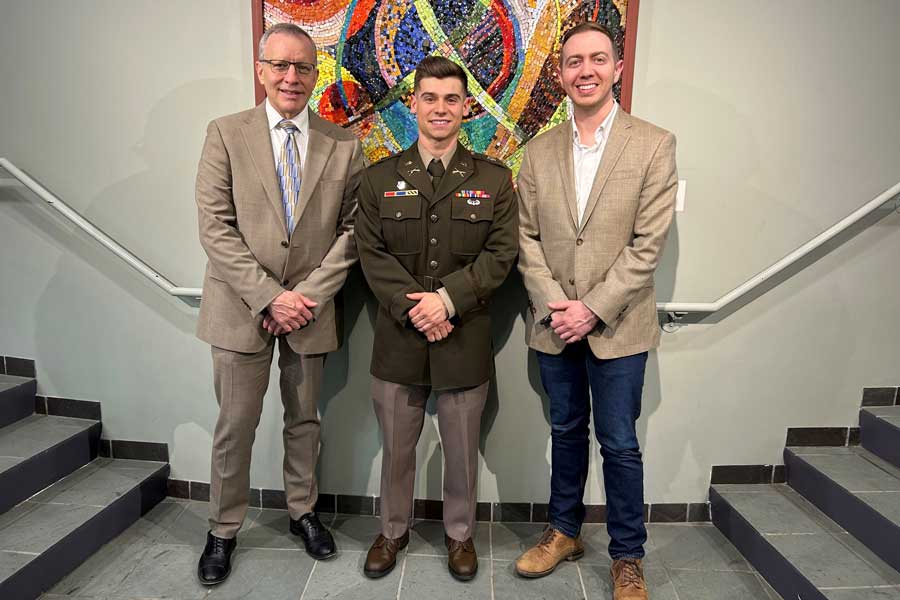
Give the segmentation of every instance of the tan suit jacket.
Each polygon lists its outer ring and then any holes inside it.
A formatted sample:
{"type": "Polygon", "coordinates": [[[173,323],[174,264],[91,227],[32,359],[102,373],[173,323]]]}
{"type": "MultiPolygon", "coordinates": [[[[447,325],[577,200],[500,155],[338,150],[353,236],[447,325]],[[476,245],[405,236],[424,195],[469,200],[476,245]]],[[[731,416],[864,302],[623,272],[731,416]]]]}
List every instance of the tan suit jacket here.
{"type": "Polygon", "coordinates": [[[358,259],[353,237],[357,187],[364,164],[361,145],[353,134],[310,112],[307,155],[303,170],[295,230],[288,236],[264,103],[255,108],[211,121],[199,165],[196,187],[200,240],[208,257],[197,331],[198,338],[216,347],[239,352],[259,352],[272,337],[260,326],[268,304],[285,289],[292,289],[319,303],[313,311],[317,320],[287,336],[293,351],[304,354],[331,352],[340,346],[340,318],[333,299],[345,282],[347,271],[358,259]]]}
{"type": "Polygon", "coordinates": [[[566,345],[550,327],[539,322],[551,312],[547,303],[572,299],[582,300],[604,323],[588,335],[589,346],[596,357],[606,359],[638,354],[657,346],[660,338],[653,278],[673,215],[677,185],[674,135],[618,109],[590,194],[582,221],[578,224],[574,170],[572,121],[563,123],[527,143],[518,180],[520,227],[520,254],[518,266],[529,296],[530,309],[526,317],[526,341],[532,349],[558,355],[566,345]]]}

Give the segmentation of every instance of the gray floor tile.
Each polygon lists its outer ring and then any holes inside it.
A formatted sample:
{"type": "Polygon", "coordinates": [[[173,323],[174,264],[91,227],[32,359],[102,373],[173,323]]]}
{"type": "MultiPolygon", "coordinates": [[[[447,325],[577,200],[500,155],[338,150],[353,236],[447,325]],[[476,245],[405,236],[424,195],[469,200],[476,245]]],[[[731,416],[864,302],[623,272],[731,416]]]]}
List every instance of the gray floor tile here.
{"type": "Polygon", "coordinates": [[[861,499],[894,523],[900,525],[900,492],[861,492],[856,494],[861,499]]]}
{"type": "Polygon", "coordinates": [[[430,600],[482,600],[491,597],[490,561],[481,561],[475,578],[467,582],[456,581],[449,573],[446,558],[434,556],[407,556],[399,596],[399,600],[420,600],[426,598],[430,600]]]}
{"type": "Polygon", "coordinates": [[[116,592],[120,585],[141,562],[149,549],[153,546],[152,542],[134,535],[134,526],[121,535],[105,545],[74,570],[55,585],[49,592],[74,596],[102,597],[116,592]]]}
{"type": "MultiPolygon", "coordinates": [[[[420,520],[415,522],[410,532],[410,540],[408,548],[408,554],[440,556],[446,556],[447,552],[443,522],[435,520],[420,520]]],[[[479,558],[490,558],[490,524],[485,522],[476,523],[473,539],[479,558]]]]}
{"type": "MultiPolygon", "coordinates": [[[[40,506],[39,504],[30,503],[26,501],[15,506],[4,513],[0,514],[0,540],[4,539],[2,531],[16,521],[40,506]]],[[[1,544],[0,549],[3,549],[1,544]]]]}
{"type": "Polygon", "coordinates": [[[239,549],[235,552],[232,573],[226,582],[212,588],[207,598],[218,600],[255,599],[276,600],[297,600],[309,577],[314,561],[305,552],[273,549],[239,549]]]}
{"type": "Polygon", "coordinates": [[[830,600],[900,600],[900,588],[863,588],[839,590],[822,590],[822,593],[830,600]]]}
{"type": "Polygon", "coordinates": [[[381,522],[379,517],[355,516],[337,514],[332,524],[331,528],[337,547],[342,551],[367,551],[381,530],[381,522]]]}
{"type": "Polygon", "coordinates": [[[51,417],[35,414],[3,428],[0,438],[0,456],[28,458],[70,437],[75,433],[96,424],[96,421],[91,421],[61,417],[51,417]]]}
{"type": "MultiPolygon", "coordinates": [[[[135,487],[157,468],[113,468],[107,463],[94,464],[90,463],[31,498],[31,501],[42,503],[56,503],[105,506],[116,500],[135,487]]],[[[96,459],[102,461],[107,459],[96,459]]]]}
{"type": "Polygon", "coordinates": [[[769,536],[765,538],[812,583],[818,587],[853,587],[896,584],[900,581],[892,581],[869,565],[853,552],[847,546],[828,534],[769,536]]]}
{"type": "MultiPolygon", "coordinates": [[[[185,503],[183,510],[173,522],[162,525],[163,530],[158,537],[157,541],[164,544],[185,545],[197,546],[201,547],[205,544],[207,532],[209,531],[209,504],[205,502],[190,501],[185,503]]],[[[245,527],[259,514],[260,509],[250,508],[245,519],[245,527]]],[[[242,535],[238,533],[238,547],[242,546],[242,535]]]]}
{"type": "Polygon", "coordinates": [[[813,455],[802,458],[846,489],[852,491],[900,491],[900,480],[893,477],[858,455],[836,456],[813,455]]]}
{"type": "Polygon", "coordinates": [[[883,416],[882,419],[895,426],[896,427],[900,428],[900,416],[892,415],[894,416],[883,416]]]}
{"type": "Polygon", "coordinates": [[[302,597],[302,600],[330,600],[334,599],[347,600],[394,600],[397,596],[401,574],[403,554],[399,558],[397,566],[391,573],[379,579],[369,579],[362,574],[366,554],[358,552],[342,552],[332,560],[317,562],[302,597]]]}
{"type": "Polygon", "coordinates": [[[882,417],[893,417],[900,416],[900,407],[896,406],[875,406],[873,407],[866,407],[865,410],[877,416],[882,417]]]}
{"type": "Polygon", "coordinates": [[[153,508],[140,519],[128,528],[120,537],[130,540],[141,541],[147,543],[159,541],[165,533],[171,531],[177,519],[186,508],[187,502],[183,501],[174,501],[166,499],[153,508]]]}
{"type": "MultiPolygon", "coordinates": [[[[596,564],[610,567],[611,561],[608,548],[610,540],[605,524],[587,524],[582,527],[581,535],[585,548],[585,555],[578,563],[596,564]]],[[[662,564],[656,557],[656,549],[653,541],[649,536],[644,546],[645,554],[643,561],[644,569],[662,568],[662,564]]],[[[688,528],[694,525],[683,525],[688,528]]]]}
{"type": "Polygon", "coordinates": [[[0,473],[1,473],[21,462],[22,462],[23,458],[19,457],[0,457],[0,473]]]}
{"type": "MultiPolygon", "coordinates": [[[[200,600],[206,596],[207,590],[197,581],[196,570],[200,550],[187,546],[180,546],[156,544],[149,547],[133,569],[112,590],[115,597],[162,598],[177,600],[200,600]]],[[[241,568],[236,558],[232,570],[241,568]]]]}
{"type": "MultiPolygon", "coordinates": [[[[608,565],[588,564],[579,561],[578,565],[581,572],[588,598],[592,600],[604,600],[613,598],[611,577],[608,565]]],[[[644,574],[648,589],[651,600],[679,600],[667,571],[661,568],[656,569],[646,569],[644,574]]]]}
{"type": "Polygon", "coordinates": [[[541,578],[533,579],[522,578],[515,573],[513,562],[495,560],[493,564],[494,590],[494,600],[540,599],[555,600],[583,599],[585,596],[578,570],[574,562],[564,562],[551,574],[541,578]]]}
{"type": "Polygon", "coordinates": [[[867,564],[871,567],[873,571],[881,576],[892,585],[900,585],[900,573],[888,565],[870,549],[859,540],[848,533],[835,535],[836,539],[851,550],[855,555],[859,557],[867,564]]]}
{"type": "Polygon", "coordinates": [[[667,568],[711,570],[752,571],[750,566],[738,551],[722,533],[711,524],[679,525],[652,524],[647,527],[653,546],[652,553],[648,555],[648,569],[651,562],[660,563],[667,568]]]}
{"type": "Polygon", "coordinates": [[[5,550],[40,553],[71,532],[102,509],[98,507],[49,504],[41,504],[0,530],[0,549],[5,550]]]}
{"type": "Polygon", "coordinates": [[[545,524],[527,523],[491,523],[491,530],[493,553],[492,558],[503,560],[515,560],[525,551],[530,548],[537,542],[545,528],[545,524]]]}
{"type": "Polygon", "coordinates": [[[669,575],[679,598],[688,598],[692,600],[758,600],[767,598],[767,593],[754,573],[719,571],[704,571],[669,569],[669,575]]]}
{"type": "Polygon", "coordinates": [[[0,551],[0,581],[2,581],[17,571],[36,557],[34,554],[24,554],[0,551]]]}
{"type": "MultiPolygon", "coordinates": [[[[301,538],[292,534],[289,529],[290,517],[287,510],[262,509],[250,521],[246,522],[239,534],[239,546],[243,548],[269,548],[306,551],[301,538]]],[[[331,515],[319,515],[325,527],[330,527],[331,521],[331,515]]]]}
{"type": "Polygon", "coordinates": [[[828,519],[798,494],[786,486],[776,486],[759,486],[759,491],[755,493],[722,493],[723,497],[758,531],[763,534],[810,533],[820,533],[824,531],[841,531],[840,527],[828,519]]]}
{"type": "Polygon", "coordinates": [[[8,375],[4,374],[0,374],[0,392],[23,384],[29,382],[32,378],[21,377],[8,375]]]}
{"type": "Polygon", "coordinates": [[[849,455],[856,454],[854,447],[843,446],[827,447],[816,447],[812,446],[806,447],[797,447],[791,446],[790,449],[793,453],[800,456],[813,455],[849,455]]]}

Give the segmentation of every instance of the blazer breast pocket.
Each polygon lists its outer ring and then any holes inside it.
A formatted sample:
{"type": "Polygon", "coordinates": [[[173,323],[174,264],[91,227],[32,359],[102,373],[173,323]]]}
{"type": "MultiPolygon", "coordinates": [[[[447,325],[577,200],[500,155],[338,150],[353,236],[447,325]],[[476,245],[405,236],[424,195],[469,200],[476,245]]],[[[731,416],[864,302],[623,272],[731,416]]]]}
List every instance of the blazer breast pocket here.
{"type": "Polygon", "coordinates": [[[383,236],[386,247],[389,252],[396,255],[404,255],[420,253],[423,248],[424,235],[423,237],[421,216],[422,208],[422,198],[418,196],[408,196],[404,197],[392,197],[383,198],[380,207],[380,214],[383,236]]]}

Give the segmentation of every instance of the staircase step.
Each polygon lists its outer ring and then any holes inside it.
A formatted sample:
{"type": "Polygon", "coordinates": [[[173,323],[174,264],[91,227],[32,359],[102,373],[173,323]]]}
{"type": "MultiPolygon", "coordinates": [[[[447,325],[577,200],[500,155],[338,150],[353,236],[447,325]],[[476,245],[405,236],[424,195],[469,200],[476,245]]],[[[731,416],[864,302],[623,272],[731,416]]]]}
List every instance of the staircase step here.
{"type": "Polygon", "coordinates": [[[165,497],[169,465],[165,463],[98,458],[0,516],[0,598],[20,599],[35,598],[51,587],[106,543],[121,533],[165,497]]]}
{"type": "Polygon", "coordinates": [[[91,461],[97,456],[101,427],[99,421],[33,414],[0,429],[0,514],[91,461]]]}
{"type": "Polygon", "coordinates": [[[900,406],[884,406],[882,407],[867,407],[860,411],[860,425],[861,443],[863,447],[899,468],[900,468],[900,406]]]}
{"type": "Polygon", "coordinates": [[[26,417],[34,412],[36,388],[36,383],[35,379],[0,374],[0,427],[4,427],[26,417]]]}
{"type": "Polygon", "coordinates": [[[715,485],[710,488],[713,522],[783,598],[787,599],[818,600],[842,600],[878,598],[894,598],[900,595],[900,572],[892,568],[793,489],[783,484],[768,485],[715,485]]]}
{"type": "Polygon", "coordinates": [[[784,452],[788,484],[864,544],[894,569],[900,571],[900,470],[862,448],[856,447],[842,448],[788,447],[784,452]]]}

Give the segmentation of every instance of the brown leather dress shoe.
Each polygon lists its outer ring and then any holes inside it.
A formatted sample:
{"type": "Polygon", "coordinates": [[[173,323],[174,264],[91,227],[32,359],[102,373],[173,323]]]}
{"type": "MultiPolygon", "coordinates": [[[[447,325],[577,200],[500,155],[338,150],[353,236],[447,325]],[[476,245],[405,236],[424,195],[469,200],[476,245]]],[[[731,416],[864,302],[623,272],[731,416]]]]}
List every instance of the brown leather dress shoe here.
{"type": "Polygon", "coordinates": [[[515,569],[520,576],[530,578],[542,577],[549,574],[564,560],[573,561],[582,557],[584,553],[583,543],[580,537],[572,538],[551,527],[547,527],[537,544],[525,552],[516,560],[515,569]]]}
{"type": "Polygon", "coordinates": [[[478,566],[477,556],[473,541],[471,537],[464,541],[459,541],[445,535],[445,541],[448,551],[448,568],[451,575],[456,579],[462,581],[468,581],[474,578],[477,572],[478,566]]]}
{"type": "Polygon", "coordinates": [[[396,557],[399,552],[408,545],[409,538],[409,534],[407,530],[400,538],[391,539],[379,534],[374,542],[368,551],[364,568],[364,574],[370,578],[379,578],[384,576],[391,572],[396,564],[396,557]]]}
{"type": "Polygon", "coordinates": [[[648,594],[646,582],[643,575],[642,563],[640,559],[629,558],[625,559],[614,560],[610,570],[614,588],[613,596],[614,600],[648,600],[648,594]]]}

